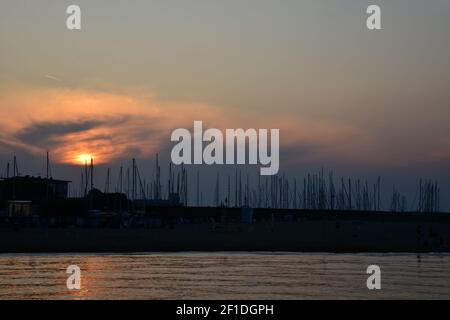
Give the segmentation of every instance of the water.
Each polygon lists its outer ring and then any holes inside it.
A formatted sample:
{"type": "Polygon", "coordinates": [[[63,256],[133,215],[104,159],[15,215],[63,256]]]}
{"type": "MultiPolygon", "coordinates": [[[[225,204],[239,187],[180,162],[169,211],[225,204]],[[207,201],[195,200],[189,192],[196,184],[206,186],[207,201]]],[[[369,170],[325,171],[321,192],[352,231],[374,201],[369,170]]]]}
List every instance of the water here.
{"type": "Polygon", "coordinates": [[[402,255],[313,254],[215,253],[182,253],[178,254],[109,255],[61,254],[35,255],[0,255],[0,299],[450,299],[450,255],[431,254],[423,255],[406,254],[402,255]],[[373,264],[379,265],[382,271],[381,280],[382,290],[369,291],[366,286],[366,267],[373,264]],[[66,286],[67,277],[66,268],[74,264],[81,268],[81,290],[68,290],[66,286]]]}

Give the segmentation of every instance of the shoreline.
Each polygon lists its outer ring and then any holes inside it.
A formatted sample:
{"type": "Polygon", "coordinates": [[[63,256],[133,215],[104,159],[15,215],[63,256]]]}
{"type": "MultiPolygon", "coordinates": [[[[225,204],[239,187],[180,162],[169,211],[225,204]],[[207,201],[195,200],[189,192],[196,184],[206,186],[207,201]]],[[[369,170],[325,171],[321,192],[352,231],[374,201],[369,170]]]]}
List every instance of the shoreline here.
{"type": "Polygon", "coordinates": [[[56,228],[0,228],[0,253],[143,253],[156,252],[169,253],[198,252],[216,253],[221,252],[253,252],[336,253],[342,254],[373,253],[450,253],[450,223],[435,222],[387,221],[345,221],[306,220],[298,222],[292,222],[244,224],[180,224],[169,227],[149,228],[80,228],[76,227],[56,228]]]}

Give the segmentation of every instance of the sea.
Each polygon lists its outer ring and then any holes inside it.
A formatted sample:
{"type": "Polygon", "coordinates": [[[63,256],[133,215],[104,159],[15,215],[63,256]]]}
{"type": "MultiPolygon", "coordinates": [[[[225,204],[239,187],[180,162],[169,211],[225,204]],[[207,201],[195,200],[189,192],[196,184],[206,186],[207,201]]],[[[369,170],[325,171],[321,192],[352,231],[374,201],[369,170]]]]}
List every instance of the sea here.
{"type": "Polygon", "coordinates": [[[136,254],[0,254],[0,299],[85,299],[89,300],[108,299],[222,299],[281,299],[285,300],[302,299],[450,299],[450,254],[351,254],[250,252],[236,253],[222,252],[218,253],[158,253],[136,254]],[[368,278],[373,276],[371,266],[378,266],[379,289],[368,286],[368,278]],[[79,289],[73,288],[73,270],[70,266],[79,268],[79,289]]]}

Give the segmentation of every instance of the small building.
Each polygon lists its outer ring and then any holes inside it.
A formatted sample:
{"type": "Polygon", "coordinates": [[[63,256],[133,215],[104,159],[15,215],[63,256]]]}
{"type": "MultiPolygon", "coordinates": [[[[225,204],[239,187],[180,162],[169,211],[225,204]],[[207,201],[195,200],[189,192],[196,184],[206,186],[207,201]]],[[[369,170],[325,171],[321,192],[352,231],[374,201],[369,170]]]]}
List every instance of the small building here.
{"type": "Polygon", "coordinates": [[[40,204],[49,200],[66,199],[68,195],[68,189],[69,181],[43,178],[39,177],[25,176],[15,176],[17,177],[4,178],[0,180],[0,201],[4,204],[10,200],[15,201],[19,200],[26,201],[31,201],[35,204],[40,204]]]}
{"type": "Polygon", "coordinates": [[[6,211],[8,217],[28,217],[32,215],[32,202],[30,201],[17,201],[11,200],[13,201],[7,201],[6,211]]]}

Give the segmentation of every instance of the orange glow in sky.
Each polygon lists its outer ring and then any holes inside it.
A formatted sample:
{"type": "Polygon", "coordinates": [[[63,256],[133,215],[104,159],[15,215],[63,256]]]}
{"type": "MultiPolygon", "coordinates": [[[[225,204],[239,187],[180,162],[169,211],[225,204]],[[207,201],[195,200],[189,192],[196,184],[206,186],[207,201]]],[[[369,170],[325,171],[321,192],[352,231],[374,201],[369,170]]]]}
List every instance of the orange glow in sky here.
{"type": "Polygon", "coordinates": [[[287,147],[298,146],[318,146],[312,152],[288,159],[289,163],[314,163],[323,158],[331,158],[349,162],[381,165],[382,161],[391,162],[392,154],[386,159],[381,159],[375,141],[365,130],[347,123],[333,120],[304,117],[298,117],[293,122],[291,113],[265,115],[242,111],[237,115],[224,112],[223,108],[208,104],[182,101],[159,101],[150,94],[132,90],[127,93],[115,93],[80,89],[40,88],[24,86],[12,88],[4,93],[0,91],[0,99],[3,105],[9,105],[8,109],[0,107],[0,151],[3,145],[22,149],[37,155],[44,155],[47,149],[51,151],[53,162],[81,166],[93,159],[96,165],[111,163],[119,159],[125,159],[151,157],[169,143],[172,130],[179,128],[192,128],[193,120],[202,119],[206,125],[221,129],[246,127],[265,128],[279,128],[283,133],[282,145],[287,147]],[[64,105],[64,113],[59,112],[64,105]]]}
{"type": "Polygon", "coordinates": [[[79,154],[76,158],[76,163],[84,165],[86,163],[90,163],[91,159],[94,159],[94,156],[92,154],[86,153],[84,154],[79,154]]]}

